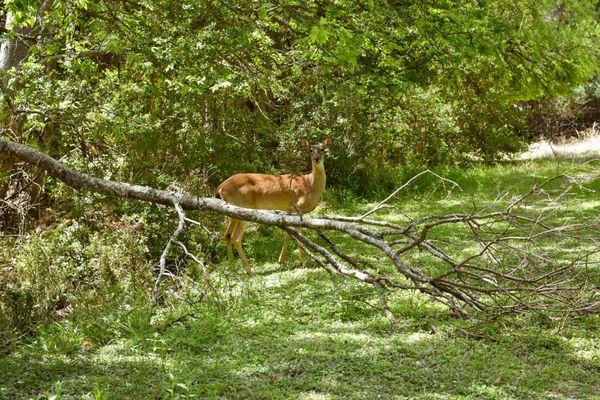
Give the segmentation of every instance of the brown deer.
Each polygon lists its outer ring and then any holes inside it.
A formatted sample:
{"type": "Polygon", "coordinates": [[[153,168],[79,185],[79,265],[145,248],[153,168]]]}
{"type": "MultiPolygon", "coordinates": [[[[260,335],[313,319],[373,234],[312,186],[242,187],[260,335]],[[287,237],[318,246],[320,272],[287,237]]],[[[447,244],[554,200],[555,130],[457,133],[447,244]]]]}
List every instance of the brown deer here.
{"type": "MultiPolygon", "coordinates": [[[[251,173],[242,173],[233,175],[220,184],[216,192],[216,197],[240,207],[267,210],[295,211],[305,214],[314,210],[320,199],[326,184],[326,177],[324,165],[324,152],[332,143],[332,138],[327,138],[323,144],[310,145],[306,139],[301,139],[301,146],[310,153],[312,164],[312,172],[302,175],[296,174],[274,175],[251,173]]],[[[232,241],[236,249],[247,273],[252,277],[252,271],[242,247],[242,240],[248,222],[230,217],[225,234],[229,259],[233,260],[234,256],[231,246],[232,241]]],[[[285,261],[286,249],[290,239],[289,234],[285,233],[283,245],[278,261],[283,264],[285,261]]],[[[304,253],[299,249],[299,262],[304,265],[304,253]]]]}

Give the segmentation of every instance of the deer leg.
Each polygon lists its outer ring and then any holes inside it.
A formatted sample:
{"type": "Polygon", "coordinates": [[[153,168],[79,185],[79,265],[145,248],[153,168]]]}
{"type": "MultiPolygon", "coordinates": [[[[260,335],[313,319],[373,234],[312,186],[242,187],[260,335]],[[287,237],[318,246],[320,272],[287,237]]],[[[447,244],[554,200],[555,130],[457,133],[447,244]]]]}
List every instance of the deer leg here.
{"type": "Polygon", "coordinates": [[[233,233],[234,233],[239,220],[230,217],[229,222],[224,235],[225,237],[227,247],[228,255],[229,260],[233,262],[234,261],[234,257],[231,245],[233,233]]]}
{"type": "Polygon", "coordinates": [[[235,230],[233,234],[233,242],[240,257],[242,261],[244,268],[250,277],[254,276],[253,275],[249,262],[246,256],[242,247],[242,240],[247,226],[247,222],[239,220],[236,225],[235,230]]]}
{"type": "Polygon", "coordinates": [[[278,260],[280,264],[284,264],[285,263],[285,259],[286,251],[290,238],[290,235],[286,232],[285,232],[283,244],[279,258],[279,260],[278,260]]]}

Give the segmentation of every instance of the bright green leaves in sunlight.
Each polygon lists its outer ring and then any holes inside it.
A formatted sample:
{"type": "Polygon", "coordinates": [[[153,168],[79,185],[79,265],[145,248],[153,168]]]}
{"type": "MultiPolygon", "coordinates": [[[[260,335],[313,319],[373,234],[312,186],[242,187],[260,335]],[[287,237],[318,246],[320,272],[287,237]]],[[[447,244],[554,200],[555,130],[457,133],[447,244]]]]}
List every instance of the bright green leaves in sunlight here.
{"type": "Polygon", "coordinates": [[[310,35],[311,40],[315,43],[321,45],[326,44],[331,35],[331,31],[327,28],[327,24],[326,20],[321,20],[319,24],[314,26],[311,30],[310,35]]]}
{"type": "Polygon", "coordinates": [[[38,0],[4,0],[4,13],[10,13],[12,26],[30,26],[35,23],[37,11],[42,1],[38,0]]]}

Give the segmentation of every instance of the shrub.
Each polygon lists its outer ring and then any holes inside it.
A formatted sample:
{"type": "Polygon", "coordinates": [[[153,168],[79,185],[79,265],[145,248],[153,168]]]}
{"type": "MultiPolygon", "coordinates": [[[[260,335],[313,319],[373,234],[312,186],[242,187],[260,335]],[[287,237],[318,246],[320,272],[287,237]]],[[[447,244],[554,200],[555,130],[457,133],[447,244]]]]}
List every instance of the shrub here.
{"type": "Polygon", "coordinates": [[[84,224],[71,219],[50,229],[43,230],[41,234],[31,233],[20,238],[1,237],[0,268],[0,325],[5,337],[15,334],[28,334],[34,332],[39,326],[85,310],[119,308],[128,302],[140,303],[140,298],[146,297],[152,285],[152,267],[145,261],[146,245],[143,236],[132,228],[133,224],[126,219],[113,223],[110,229],[101,232],[93,231],[84,224]]]}

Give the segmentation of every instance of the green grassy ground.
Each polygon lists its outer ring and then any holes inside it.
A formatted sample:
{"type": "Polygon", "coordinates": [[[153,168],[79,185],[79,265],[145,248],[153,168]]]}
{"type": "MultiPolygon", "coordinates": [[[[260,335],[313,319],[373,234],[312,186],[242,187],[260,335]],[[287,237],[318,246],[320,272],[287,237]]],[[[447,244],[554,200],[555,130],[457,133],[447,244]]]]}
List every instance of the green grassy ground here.
{"type": "MultiPolygon", "coordinates": [[[[332,276],[312,265],[301,269],[293,257],[284,268],[275,263],[281,241],[280,232],[269,228],[253,227],[244,246],[254,260],[256,277],[248,280],[239,266],[224,262],[213,267],[214,292],[193,284],[167,299],[158,313],[147,304],[123,305],[89,314],[78,314],[44,328],[35,338],[25,339],[0,358],[0,399],[54,398],[127,399],[189,398],[256,399],[286,398],[293,399],[600,399],[600,316],[550,321],[528,315],[512,318],[503,324],[487,325],[467,330],[471,323],[451,317],[447,310],[416,293],[402,293],[390,296],[390,306],[398,319],[393,322],[383,317],[372,288],[332,276]]],[[[578,191],[566,200],[571,218],[587,221],[600,213],[600,164],[592,163],[578,167],[569,162],[532,161],[446,173],[464,190],[439,189],[433,193],[434,181],[426,179],[398,199],[397,206],[411,214],[456,211],[474,202],[492,199],[498,190],[523,191],[535,182],[571,168],[590,191],[578,191]]],[[[329,193],[321,212],[354,213],[366,210],[374,204],[339,193],[329,193]]],[[[391,211],[384,218],[397,219],[391,211]]]]}

